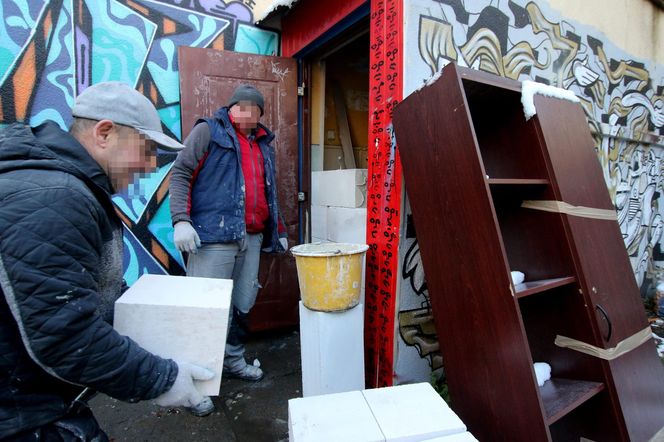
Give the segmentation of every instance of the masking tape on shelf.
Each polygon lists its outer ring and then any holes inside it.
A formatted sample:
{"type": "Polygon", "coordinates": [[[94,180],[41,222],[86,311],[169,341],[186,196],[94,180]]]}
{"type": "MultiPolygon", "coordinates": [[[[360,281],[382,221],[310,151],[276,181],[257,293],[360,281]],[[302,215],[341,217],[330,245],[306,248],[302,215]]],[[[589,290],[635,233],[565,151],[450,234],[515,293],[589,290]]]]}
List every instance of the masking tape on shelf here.
{"type": "Polygon", "coordinates": [[[592,208],[580,206],[575,206],[561,201],[549,200],[524,200],[521,207],[532,209],[559,213],[588,218],[617,221],[617,213],[613,210],[592,208]]]}
{"type": "Polygon", "coordinates": [[[635,349],[650,339],[652,335],[650,325],[644,329],[621,341],[614,347],[607,349],[600,348],[578,340],[563,336],[557,335],[554,342],[557,346],[571,349],[606,360],[613,360],[635,349]]]}

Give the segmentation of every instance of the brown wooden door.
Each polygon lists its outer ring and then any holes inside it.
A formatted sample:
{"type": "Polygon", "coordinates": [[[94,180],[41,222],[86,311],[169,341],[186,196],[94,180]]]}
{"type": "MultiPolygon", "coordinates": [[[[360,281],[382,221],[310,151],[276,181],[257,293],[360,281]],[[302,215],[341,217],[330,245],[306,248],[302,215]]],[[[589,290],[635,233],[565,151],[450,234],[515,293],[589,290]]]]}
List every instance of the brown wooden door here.
{"type": "MultiPolygon", "coordinates": [[[[179,62],[182,130],[183,138],[187,136],[198,118],[212,115],[218,108],[226,105],[235,87],[243,83],[251,83],[261,91],[265,98],[264,115],[260,121],[276,134],[275,142],[278,195],[281,212],[288,231],[289,246],[294,246],[298,241],[299,224],[297,195],[298,191],[297,88],[297,68],[295,59],[199,48],[178,47],[179,62]]],[[[294,258],[289,254],[270,254],[262,253],[259,280],[263,287],[259,292],[257,302],[251,312],[251,330],[256,331],[298,324],[298,309],[299,293],[294,258]]]]}
{"type": "MultiPolygon", "coordinates": [[[[643,305],[617,222],[613,221],[566,216],[583,276],[581,283],[593,303],[592,308],[596,317],[600,339],[596,345],[606,348],[612,347],[622,340],[643,329],[648,325],[643,305]]],[[[610,198],[582,108],[577,104],[566,101],[536,96],[535,101],[537,108],[539,125],[546,144],[549,148],[549,156],[556,178],[559,199],[573,205],[615,211],[610,198]]]]}
{"type": "MultiPolygon", "coordinates": [[[[589,306],[596,320],[596,346],[610,348],[632,335],[648,327],[645,311],[617,222],[613,221],[567,216],[568,223],[576,254],[581,278],[580,282],[590,301],[589,306]]],[[[602,173],[581,106],[565,101],[536,96],[535,101],[542,134],[548,146],[551,163],[556,177],[560,200],[573,205],[614,210],[602,173]]],[[[610,388],[617,395],[630,441],[648,441],[664,424],[664,370],[658,356],[652,339],[630,352],[609,362],[612,382],[610,388]]]]}

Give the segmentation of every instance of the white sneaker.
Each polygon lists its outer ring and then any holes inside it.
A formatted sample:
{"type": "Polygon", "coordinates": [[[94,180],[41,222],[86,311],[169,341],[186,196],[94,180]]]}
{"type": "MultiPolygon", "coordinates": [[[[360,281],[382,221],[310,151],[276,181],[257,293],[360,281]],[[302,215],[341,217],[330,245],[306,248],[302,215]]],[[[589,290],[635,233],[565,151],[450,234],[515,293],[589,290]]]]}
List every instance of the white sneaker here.
{"type": "Polygon", "coordinates": [[[245,364],[239,368],[229,369],[225,368],[224,373],[230,377],[238,378],[247,381],[260,381],[264,377],[264,373],[260,367],[252,365],[250,365],[245,362],[245,364]]]}
{"type": "Polygon", "coordinates": [[[199,417],[203,417],[208,415],[215,411],[215,407],[210,397],[206,396],[200,403],[192,407],[185,407],[189,412],[195,416],[199,417]]]}

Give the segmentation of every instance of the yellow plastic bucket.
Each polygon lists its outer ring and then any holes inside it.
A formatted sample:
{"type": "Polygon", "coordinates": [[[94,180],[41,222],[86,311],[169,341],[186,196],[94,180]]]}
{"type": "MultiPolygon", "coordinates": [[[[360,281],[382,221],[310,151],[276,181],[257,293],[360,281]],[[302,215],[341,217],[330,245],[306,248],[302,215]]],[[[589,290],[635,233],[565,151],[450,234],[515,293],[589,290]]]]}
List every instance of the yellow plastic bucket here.
{"type": "Polygon", "coordinates": [[[295,246],[290,251],[295,257],[302,303],[311,310],[329,312],[346,310],[354,307],[359,303],[362,283],[362,260],[369,246],[363,244],[323,243],[312,243],[295,246]]]}

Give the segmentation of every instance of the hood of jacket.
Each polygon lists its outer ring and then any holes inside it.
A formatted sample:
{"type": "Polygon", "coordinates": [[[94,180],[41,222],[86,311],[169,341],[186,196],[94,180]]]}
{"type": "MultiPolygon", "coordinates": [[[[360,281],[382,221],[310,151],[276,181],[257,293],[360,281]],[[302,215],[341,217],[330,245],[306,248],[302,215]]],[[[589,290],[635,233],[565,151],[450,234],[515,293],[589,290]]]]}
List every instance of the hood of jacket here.
{"type": "Polygon", "coordinates": [[[12,124],[0,133],[0,174],[14,170],[25,169],[57,170],[71,174],[86,183],[106,209],[113,211],[110,195],[115,191],[108,177],[102,168],[75,138],[60,128],[55,122],[48,121],[34,128],[18,123],[12,124]]]}

